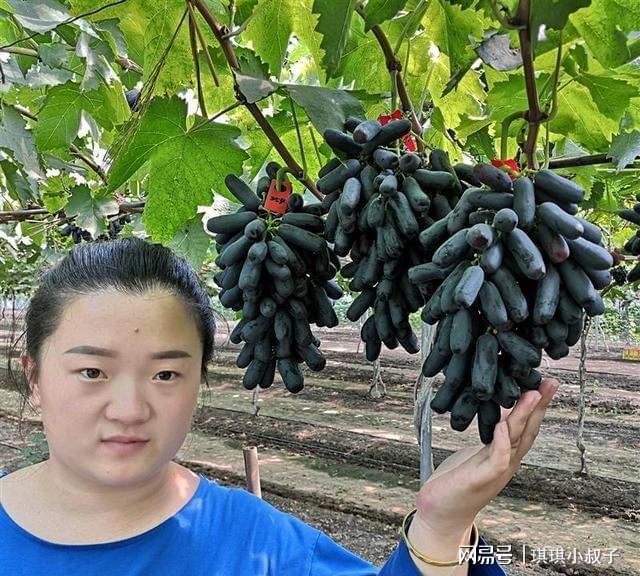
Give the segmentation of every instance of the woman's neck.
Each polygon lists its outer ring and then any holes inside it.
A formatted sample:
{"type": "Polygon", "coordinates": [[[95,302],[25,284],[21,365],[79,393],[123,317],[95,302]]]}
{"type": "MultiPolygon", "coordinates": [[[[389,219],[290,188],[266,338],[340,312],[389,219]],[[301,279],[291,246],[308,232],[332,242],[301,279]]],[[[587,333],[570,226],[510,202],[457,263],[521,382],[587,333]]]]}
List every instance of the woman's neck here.
{"type": "Polygon", "coordinates": [[[152,529],[177,513],[191,497],[197,488],[198,476],[182,466],[172,462],[157,474],[134,486],[127,487],[97,486],[59,470],[54,461],[47,461],[31,468],[19,482],[12,483],[11,495],[6,491],[8,513],[27,531],[47,541],[65,544],[83,544],[108,542],[125,539],[152,529]]]}
{"type": "Polygon", "coordinates": [[[38,491],[44,498],[47,505],[54,511],[59,511],[79,517],[94,517],[98,514],[107,516],[112,515],[119,517],[136,516],[138,511],[145,512],[159,502],[165,501],[175,488],[174,483],[179,480],[175,464],[171,462],[162,469],[135,484],[125,485],[110,485],[80,476],[62,466],[53,458],[42,463],[37,475],[38,491]]]}

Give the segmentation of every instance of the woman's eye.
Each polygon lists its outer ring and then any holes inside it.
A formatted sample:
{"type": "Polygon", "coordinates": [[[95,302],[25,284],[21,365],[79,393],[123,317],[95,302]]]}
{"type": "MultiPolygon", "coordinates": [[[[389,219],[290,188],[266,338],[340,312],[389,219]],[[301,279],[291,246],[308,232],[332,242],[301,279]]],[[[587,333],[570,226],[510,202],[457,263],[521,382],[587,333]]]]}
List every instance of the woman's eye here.
{"type": "Polygon", "coordinates": [[[177,373],[173,371],[163,371],[158,373],[158,376],[160,380],[165,381],[170,381],[175,379],[176,378],[171,378],[172,375],[178,376],[178,373],[177,373]]]}
{"type": "Polygon", "coordinates": [[[102,374],[101,370],[94,368],[89,368],[82,370],[80,373],[84,375],[89,379],[96,379],[100,377],[100,374],[102,374]]]}

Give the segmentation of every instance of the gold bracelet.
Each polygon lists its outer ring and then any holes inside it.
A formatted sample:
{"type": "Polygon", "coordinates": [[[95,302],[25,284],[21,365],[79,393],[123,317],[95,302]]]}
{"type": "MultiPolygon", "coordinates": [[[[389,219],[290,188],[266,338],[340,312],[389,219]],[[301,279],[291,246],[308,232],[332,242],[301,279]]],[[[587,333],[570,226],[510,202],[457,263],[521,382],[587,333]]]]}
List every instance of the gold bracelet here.
{"type": "MultiPolygon", "coordinates": [[[[461,563],[459,559],[451,561],[441,561],[435,560],[419,552],[411,543],[408,537],[407,529],[410,522],[409,522],[416,513],[418,509],[412,509],[405,517],[400,528],[400,532],[409,550],[421,561],[434,566],[445,567],[460,565],[461,563]]],[[[479,533],[475,521],[472,525],[471,539],[473,540],[472,550],[476,548],[479,542],[479,533]]]]}

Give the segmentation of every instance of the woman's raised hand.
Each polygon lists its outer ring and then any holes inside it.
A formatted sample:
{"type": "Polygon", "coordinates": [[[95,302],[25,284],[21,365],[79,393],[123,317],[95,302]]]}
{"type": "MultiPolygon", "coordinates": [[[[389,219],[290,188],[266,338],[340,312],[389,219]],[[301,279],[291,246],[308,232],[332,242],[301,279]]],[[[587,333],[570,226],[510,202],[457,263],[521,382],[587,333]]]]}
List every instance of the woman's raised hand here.
{"type": "MultiPolygon", "coordinates": [[[[456,558],[458,546],[468,542],[469,529],[479,511],[500,493],[517,471],[523,459],[535,441],[546,410],[559,386],[558,380],[544,378],[537,391],[525,391],[512,410],[504,410],[500,423],[496,426],[491,444],[463,449],[448,457],[434,472],[418,493],[417,500],[417,512],[410,526],[409,535],[411,542],[419,551],[438,560],[451,560],[456,558]]],[[[423,572],[437,574],[452,573],[452,569],[427,567],[424,563],[417,562],[423,572]]]]}

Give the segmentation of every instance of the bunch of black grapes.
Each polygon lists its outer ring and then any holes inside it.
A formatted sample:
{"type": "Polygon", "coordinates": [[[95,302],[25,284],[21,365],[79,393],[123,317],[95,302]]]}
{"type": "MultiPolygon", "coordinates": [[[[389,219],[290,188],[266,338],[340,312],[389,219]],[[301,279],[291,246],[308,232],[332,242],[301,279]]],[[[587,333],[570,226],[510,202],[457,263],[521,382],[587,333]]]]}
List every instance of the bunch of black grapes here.
{"type": "Polygon", "coordinates": [[[298,393],[304,386],[303,361],[312,371],[321,371],[327,363],[320,349],[320,341],[311,333],[311,323],[321,327],[334,327],[339,323],[331,302],[343,296],[342,290],[333,280],[341,264],[323,237],[324,225],[319,203],[305,204],[302,195],[293,194],[289,197],[285,215],[270,213],[263,208],[264,197],[279,166],[271,162],[268,167],[269,176],[259,182],[257,194],[239,178],[230,174],[225,181],[227,188],[243,205],[236,213],[210,218],[206,225],[208,232],[214,236],[218,253],[215,263],[222,269],[213,276],[220,289],[219,298],[224,306],[240,313],[242,317],[229,338],[236,344],[245,343],[236,361],[237,367],[246,368],[243,380],[244,387],[248,389],[271,387],[277,368],[288,391],[298,393]]]}
{"type": "Polygon", "coordinates": [[[409,322],[409,316],[424,304],[424,296],[410,279],[408,270],[422,262],[427,255],[418,241],[419,233],[448,214],[457,203],[466,185],[459,179],[459,174],[469,174],[464,166],[452,167],[446,154],[440,150],[434,150],[427,161],[424,155],[401,151],[403,139],[411,130],[411,122],[398,119],[383,126],[379,121],[348,118],[343,132],[329,128],[324,133],[325,140],[337,156],[321,169],[317,186],[325,195],[321,205],[327,213],[325,238],[334,245],[335,254],[351,259],[341,270],[341,275],[350,280],[349,290],[358,294],[346,315],[353,323],[372,310],[361,330],[368,361],[378,359],[383,342],[390,350],[400,345],[409,353],[419,352],[418,342],[409,322]]]}
{"type": "MultiPolygon", "coordinates": [[[[68,223],[59,231],[62,237],[71,236],[75,245],[83,241],[92,241],[93,238],[90,232],[79,227],[74,223],[68,223]]],[[[124,215],[109,221],[107,232],[108,233],[97,236],[96,240],[107,240],[117,238],[124,227],[124,225],[131,222],[131,219],[129,215],[124,215]]]]}
{"type": "Polygon", "coordinates": [[[73,240],[74,244],[79,244],[83,241],[91,241],[92,239],[91,233],[87,231],[80,228],[73,223],[69,223],[64,226],[60,231],[60,235],[64,237],[71,236],[73,240]]]}
{"type": "MultiPolygon", "coordinates": [[[[640,194],[636,194],[636,200],[639,202],[634,205],[633,209],[624,209],[618,212],[620,217],[634,224],[638,227],[634,236],[628,240],[624,247],[624,251],[634,256],[640,256],[640,194]]],[[[640,280],[640,263],[638,263],[627,273],[625,269],[625,281],[631,283],[636,282],[640,280]]]]}
{"type": "Polygon", "coordinates": [[[422,311],[422,320],[438,326],[434,344],[422,367],[422,373],[429,378],[444,369],[445,380],[430,405],[438,413],[451,412],[451,425],[454,430],[465,431],[477,413],[480,438],[483,443],[490,443],[501,414],[500,407],[511,408],[523,390],[537,389],[542,378],[539,372],[543,349],[553,360],[565,357],[580,338],[586,315],[595,316],[604,313],[604,304],[598,291],[611,284],[612,255],[603,247],[601,230],[591,223],[575,216],[584,197],[583,188],[549,170],[539,170],[532,179],[522,176],[513,181],[503,171],[488,165],[477,165],[473,173],[486,187],[467,188],[451,212],[419,235],[423,249],[431,253],[430,260],[409,270],[410,279],[431,294],[422,311]]]}

